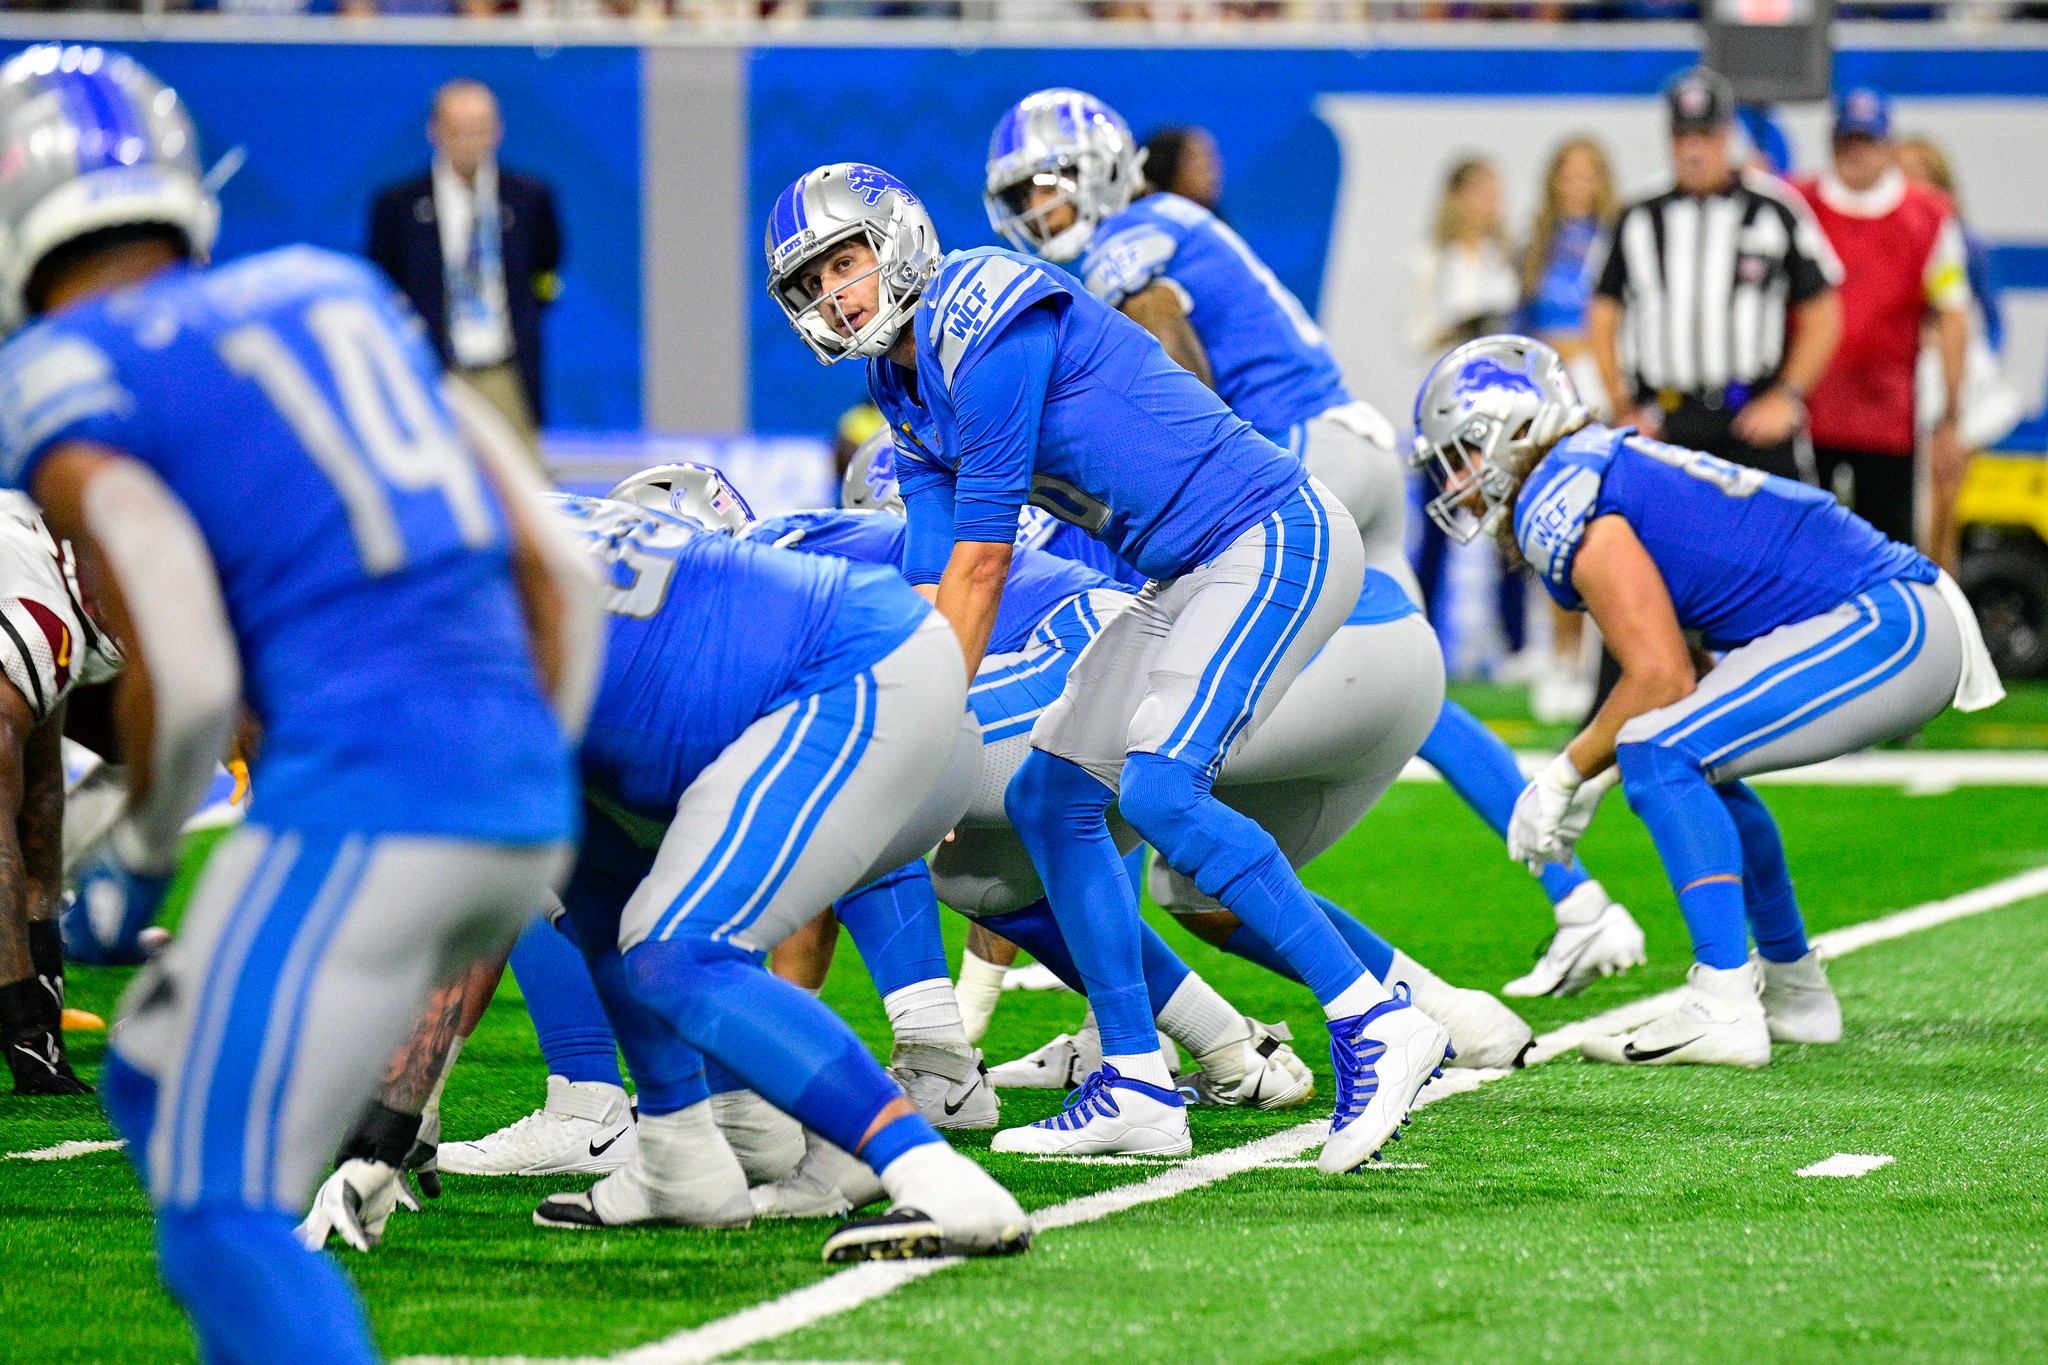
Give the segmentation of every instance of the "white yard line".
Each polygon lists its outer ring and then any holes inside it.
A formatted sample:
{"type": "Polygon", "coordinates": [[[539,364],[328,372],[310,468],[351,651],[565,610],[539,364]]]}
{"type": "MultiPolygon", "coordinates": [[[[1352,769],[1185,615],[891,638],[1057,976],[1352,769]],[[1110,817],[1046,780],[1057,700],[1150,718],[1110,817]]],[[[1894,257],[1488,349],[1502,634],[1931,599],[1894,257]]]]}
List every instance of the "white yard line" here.
{"type": "MultiPolygon", "coordinates": [[[[1812,765],[1764,774],[1746,780],[1756,785],[1881,786],[1897,787],[1916,795],[1937,795],[1968,786],[2048,786],[2048,751],[1866,751],[1812,765]]],[[[1406,782],[1441,782],[1436,771],[1418,759],[1409,761],[1399,780],[1406,782]]],[[[1547,752],[1517,751],[1516,756],[1526,776],[1532,775],[1552,757],[1547,752]]]]}
{"type": "Polygon", "coordinates": [[[1852,1178],[1862,1176],[1892,1163],[1895,1159],[1887,1154],[1870,1155],[1839,1153],[1821,1161],[1797,1170],[1795,1174],[1800,1177],[1823,1177],[1852,1178]]]}
{"type": "Polygon", "coordinates": [[[102,1151],[118,1150],[126,1144],[121,1140],[74,1140],[60,1143],[50,1147],[25,1151],[5,1153],[5,1159],[44,1161],[65,1160],[102,1151]]]}
{"type": "MultiPolygon", "coordinates": [[[[960,1257],[924,1261],[866,1263],[728,1316],[610,1358],[611,1365],[701,1365],[858,1308],[915,1281],[962,1263],[960,1257]]],[[[1316,1119],[1237,1147],[1198,1157],[1146,1179],[1036,1211],[1033,1224],[1041,1232],[1089,1223],[1136,1206],[1171,1198],[1269,1164],[1295,1159],[1322,1142],[1328,1122],[1316,1119]]],[[[2048,893],[2048,866],[1821,936],[1814,941],[1829,958],[2048,893]]],[[[1526,1061],[1535,1066],[1574,1048],[1587,1037],[1627,1031],[1675,1006],[1683,992],[1676,988],[1566,1026],[1539,1038],[1526,1061]]],[[[1430,1104],[1513,1074],[1502,1070],[1453,1069],[1424,1091],[1418,1104],[1430,1104]]],[[[487,1365],[597,1365],[594,1357],[569,1360],[498,1357],[487,1365]]],[[[409,1357],[398,1365],[486,1365],[471,1357],[409,1357]]]]}

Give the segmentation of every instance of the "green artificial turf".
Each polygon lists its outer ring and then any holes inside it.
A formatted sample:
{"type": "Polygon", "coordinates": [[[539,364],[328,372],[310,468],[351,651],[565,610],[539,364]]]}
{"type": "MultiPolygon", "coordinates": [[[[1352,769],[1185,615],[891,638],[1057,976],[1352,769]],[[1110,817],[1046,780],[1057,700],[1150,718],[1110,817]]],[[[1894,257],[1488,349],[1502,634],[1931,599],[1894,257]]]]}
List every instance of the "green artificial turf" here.
{"type": "MultiPolygon", "coordinates": [[[[2048,908],[2011,908],[1863,952],[1837,968],[1851,1035],[1840,1048],[1788,1048],[1771,1071],[1617,1073],[1564,1059],[1425,1110],[1397,1156],[1427,1165],[1330,1181],[1304,1170],[1257,1171],[1180,1198],[1044,1237],[1029,1258],[951,1270],[844,1318],[745,1354],[831,1360],[1256,1361],[1626,1359],[2022,1358],[2044,1339],[2048,1217],[2038,1193],[2048,1106],[2048,1024],[2037,983],[2048,960],[2048,908]],[[1857,1181],[1796,1180],[1792,1169],[1841,1151],[1892,1153],[1898,1163],[1857,1181]]],[[[391,1354],[606,1355],[818,1280],[825,1223],[765,1224],[744,1232],[543,1232],[527,1221],[534,1202],[580,1181],[453,1178],[425,1216],[398,1215],[376,1254],[341,1253],[391,1354]]],[[[66,1307],[0,1318],[0,1361],[142,1361],[190,1358],[189,1336],[152,1277],[148,1217],[123,1157],[110,1151],[61,1162],[0,1161],[0,1263],[37,1303],[66,1307]]],[[[2048,798],[2033,790],[1979,788],[1923,797],[1882,789],[1768,788],[1812,925],[1824,930],[2048,865],[2048,798]]],[[[1444,786],[1403,784],[1307,878],[1458,984],[1494,987],[1524,969],[1550,923],[1541,892],[1444,786]]],[[[1652,964],[1572,1001],[1518,1002],[1539,1031],[1678,983],[1687,959],[1683,930],[1644,832],[1617,801],[1584,844],[1588,863],[1648,931],[1652,964]]],[[[1318,1012],[1302,991],[1168,929],[1191,963],[1250,1014],[1289,1021],[1324,1090],[1309,1108],[1279,1115],[1203,1109],[1193,1118],[1198,1153],[1217,1151],[1326,1113],[1328,1067],[1318,1012]]],[[[476,1136],[529,1111],[543,1094],[537,1047],[509,981],[453,1076],[444,1113],[449,1137],[476,1136]]],[[[0,1100],[0,1153],[110,1135],[92,1100],[0,1100]]],[[[1034,1208],[1143,1177],[1145,1171],[987,1157],[985,1133],[962,1139],[1034,1208]]],[[[1073,995],[1011,992],[985,1041],[992,1061],[1018,1055],[1079,1020],[1073,995]]],[[[886,1038],[883,1011],[847,945],[826,995],[871,1043],[886,1038]]],[[[109,1013],[125,973],[79,970],[73,1002],[109,1013]]],[[[1056,1093],[1007,1092],[1006,1123],[1051,1113],[1056,1093]]],[[[73,1035],[83,1073],[97,1066],[98,1042],[73,1035]]]]}

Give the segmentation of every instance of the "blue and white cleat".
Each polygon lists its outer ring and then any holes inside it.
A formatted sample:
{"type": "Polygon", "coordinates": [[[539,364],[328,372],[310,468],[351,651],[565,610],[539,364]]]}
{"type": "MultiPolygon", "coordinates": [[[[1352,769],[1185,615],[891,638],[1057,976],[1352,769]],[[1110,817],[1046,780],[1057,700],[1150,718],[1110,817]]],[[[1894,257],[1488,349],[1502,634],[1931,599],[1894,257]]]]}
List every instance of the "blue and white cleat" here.
{"type": "Polygon", "coordinates": [[[1193,1150],[1183,1097],[1178,1090],[1160,1087],[1125,1076],[1106,1062],[1069,1095],[1061,1113],[1045,1120],[996,1133],[991,1151],[1054,1155],[1133,1154],[1182,1157],[1193,1150]]]}
{"type": "Polygon", "coordinates": [[[1318,1168],[1327,1175],[1352,1171],[1374,1157],[1388,1140],[1397,1136],[1422,1089],[1452,1056],[1449,1032],[1411,1004],[1395,998],[1378,1005],[1365,1014],[1330,1021],[1331,1053],[1337,1091],[1331,1131],[1318,1158],[1318,1168]]]}

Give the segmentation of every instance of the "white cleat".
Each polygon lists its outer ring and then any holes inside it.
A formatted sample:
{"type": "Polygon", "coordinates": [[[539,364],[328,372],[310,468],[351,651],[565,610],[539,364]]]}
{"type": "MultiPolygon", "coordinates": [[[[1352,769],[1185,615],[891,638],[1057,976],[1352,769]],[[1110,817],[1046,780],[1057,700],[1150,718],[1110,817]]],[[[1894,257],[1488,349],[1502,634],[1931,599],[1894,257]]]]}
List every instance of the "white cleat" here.
{"type": "Polygon", "coordinates": [[[1558,929],[1529,973],[1506,984],[1501,993],[1510,997],[1573,996],[1600,978],[1623,973],[1647,961],[1643,932],[1623,906],[1611,900],[1597,881],[1588,880],[1556,906],[1558,929]]]}
{"type": "Polygon", "coordinates": [[[1452,1065],[1463,1068],[1511,1069],[1518,1066],[1534,1041],[1533,1030],[1515,1012],[1485,991],[1454,987],[1398,950],[1384,986],[1391,994],[1408,1000],[1449,1031],[1455,1056],[1452,1065]]]}
{"type": "Polygon", "coordinates": [[[1813,949],[1792,963],[1776,963],[1752,954],[1752,963],[1760,972],[1760,996],[1772,1041],[1829,1045],[1841,1041],[1842,1021],[1839,1003],[1829,982],[1818,949],[1813,949]]]}
{"type": "Polygon", "coordinates": [[[1071,1094],[1061,1113],[1043,1121],[997,1133],[991,1144],[991,1151],[1051,1155],[1127,1154],[1169,1156],[1187,1155],[1192,1149],[1184,1099],[1177,1089],[1166,1089],[1125,1076],[1105,1063],[1071,1094]]]}
{"type": "Polygon", "coordinates": [[[1015,1254],[1029,1249],[1032,1235],[1031,1221],[1008,1191],[973,1161],[940,1142],[923,1144],[900,1155],[880,1175],[893,1203],[882,1217],[849,1222],[834,1232],[823,1247],[823,1259],[830,1262],[1015,1254]]]}
{"type": "Polygon", "coordinates": [[[296,1231],[301,1243],[317,1252],[335,1235],[356,1251],[368,1252],[380,1242],[388,1220],[398,1205],[403,1183],[397,1168],[373,1159],[356,1158],[343,1162],[319,1188],[309,1212],[296,1231]]]}
{"type": "Polygon", "coordinates": [[[643,1224],[723,1228],[745,1227],[754,1216],[744,1171],[713,1121],[709,1104],[701,1102],[675,1114],[641,1120],[641,1141],[631,1162],[601,1179],[587,1192],[552,1194],[536,1208],[532,1219],[539,1226],[582,1230],[643,1224]]]}
{"type": "Polygon", "coordinates": [[[1200,1070],[1176,1079],[1185,1088],[1192,1087],[1199,1102],[1274,1110],[1298,1106],[1314,1095],[1313,1073],[1289,1045],[1291,1033],[1285,1023],[1269,1026],[1247,1018],[1248,1036],[1208,1052],[1195,1054],[1200,1070]]]}
{"type": "Polygon", "coordinates": [[[623,1088],[603,1082],[572,1082],[556,1074],[547,1080],[546,1106],[479,1140],[442,1143],[437,1151],[439,1172],[481,1176],[577,1174],[604,1174],[622,1167],[633,1157],[637,1145],[632,1104],[623,1088]]]}
{"type": "Polygon", "coordinates": [[[712,1114],[730,1149],[738,1159],[749,1184],[766,1184],[782,1178],[794,1169],[805,1153],[802,1125],[767,1102],[755,1092],[743,1089],[711,1095],[712,1114]]]}
{"type": "Polygon", "coordinates": [[[1337,1092],[1330,1133],[1318,1157],[1318,1168],[1325,1174],[1341,1174],[1359,1167],[1377,1155],[1386,1142],[1397,1137],[1421,1091],[1449,1059],[1449,1032],[1418,1008],[1399,999],[1386,1001],[1364,1014],[1330,1021],[1332,1060],[1337,1092]]]}
{"type": "Polygon", "coordinates": [[[1581,1052],[1591,1060],[1626,1065],[1730,1065],[1755,1068],[1767,1065],[1771,1057],[1771,1037],[1753,968],[1749,963],[1735,969],[1716,969],[1700,962],[1690,968],[1684,997],[1676,1008],[1629,1034],[1590,1039],[1581,1044],[1581,1052]]]}
{"type": "Polygon", "coordinates": [[[841,1217],[884,1197],[886,1188],[866,1163],[806,1128],[806,1153],[795,1169],[776,1182],[753,1187],[749,1193],[757,1219],[841,1217]]]}
{"type": "Polygon", "coordinates": [[[999,1101],[979,1051],[963,1053],[926,1044],[897,1045],[888,1069],[923,1116],[936,1128],[950,1130],[981,1130],[995,1128],[999,1121],[999,1101]]]}
{"type": "MultiPolygon", "coordinates": [[[[1074,1089],[1102,1065],[1100,1037],[1091,1011],[1076,1034],[1061,1034],[1026,1056],[988,1069],[989,1082],[998,1089],[1074,1089]]],[[[1180,1061],[1177,1045],[1163,1032],[1158,1037],[1170,1074],[1178,1069],[1180,1061]]]]}
{"type": "Polygon", "coordinates": [[[1033,963],[1022,966],[1012,967],[1005,973],[1002,988],[1005,992],[1018,990],[1039,992],[1044,991],[1067,991],[1071,989],[1049,968],[1040,963],[1033,963]]]}

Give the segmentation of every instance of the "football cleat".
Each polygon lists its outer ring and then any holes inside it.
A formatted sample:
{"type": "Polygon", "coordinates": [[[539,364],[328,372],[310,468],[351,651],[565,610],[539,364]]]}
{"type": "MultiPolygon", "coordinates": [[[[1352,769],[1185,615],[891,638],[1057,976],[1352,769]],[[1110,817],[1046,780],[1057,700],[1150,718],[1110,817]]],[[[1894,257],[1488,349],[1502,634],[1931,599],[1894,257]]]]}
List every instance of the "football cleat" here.
{"type": "Polygon", "coordinates": [[[881,1178],[893,1202],[886,1215],[845,1223],[826,1240],[822,1254],[827,1262],[1016,1254],[1030,1248],[1032,1223],[1011,1194],[974,1162],[939,1141],[914,1147],[891,1162],[881,1178]]]}
{"type": "Polygon", "coordinates": [[[600,1179],[588,1192],[553,1194],[537,1207],[532,1218],[538,1226],[577,1229],[653,1224],[717,1228],[745,1227],[754,1217],[744,1169],[715,1124],[708,1104],[699,1103],[675,1114],[642,1120],[640,1141],[630,1162],[600,1179]]]}
{"type": "Polygon", "coordinates": [[[1454,1067],[1508,1069],[1518,1066],[1535,1041],[1532,1028],[1515,1013],[1486,991],[1454,987],[1398,950],[1384,985],[1391,994],[1406,999],[1449,1030],[1455,1055],[1454,1067]]]}
{"type": "Polygon", "coordinates": [[[59,1031],[43,1029],[22,1031],[6,1039],[4,1047],[8,1067],[13,1077],[13,1093],[19,1096],[81,1096],[96,1093],[91,1085],[76,1075],[65,1053],[59,1031]]]}
{"type": "Polygon", "coordinates": [[[1666,1065],[1697,1064],[1763,1067],[1771,1060],[1771,1036],[1753,967],[1747,963],[1734,969],[1719,969],[1697,962],[1689,970],[1685,992],[1677,1007],[1629,1034],[1589,1039],[1581,1044],[1581,1052],[1591,1060],[1624,1065],[1666,1065]]]}
{"type": "Polygon", "coordinates": [[[792,1218],[841,1217],[885,1197],[885,1187],[867,1164],[806,1128],[806,1153],[795,1169],[776,1182],[753,1187],[749,1192],[756,1218],[792,1218]]]}
{"type": "Polygon", "coordinates": [[[1269,1026],[1247,1018],[1250,1031],[1247,1037],[1196,1057],[1201,1069],[1175,1080],[1184,1090],[1193,1089],[1197,1102],[1274,1110],[1300,1105],[1314,1094],[1314,1076],[1288,1044],[1292,1034],[1284,1023],[1269,1026]]]}
{"type": "Polygon", "coordinates": [[[442,1143],[437,1150],[439,1172],[483,1176],[575,1174],[604,1174],[622,1167],[632,1158],[637,1145],[632,1104],[622,1087],[603,1082],[572,1082],[556,1074],[547,1079],[546,1106],[478,1140],[442,1143]]]}
{"type": "Polygon", "coordinates": [[[778,1180],[795,1168],[805,1152],[802,1125],[751,1090],[742,1089],[711,1095],[711,1112],[721,1133],[744,1170],[749,1184],[763,1184],[778,1180]]]}
{"type": "MultiPolygon", "coordinates": [[[[1024,1057],[989,1069],[990,1083],[999,1089],[1034,1088],[1072,1090],[1103,1065],[1099,1032],[1090,1011],[1076,1035],[1062,1034],[1024,1057]]],[[[1178,1048],[1170,1037],[1161,1032],[1158,1039],[1170,1073],[1178,1069],[1180,1060],[1178,1048]]]]}
{"type": "Polygon", "coordinates": [[[930,1045],[912,1044],[896,1046],[888,1069],[921,1113],[936,1129],[975,1130],[995,1128],[999,1121],[999,1102],[979,1052],[963,1053],[930,1045]]]}
{"type": "Polygon", "coordinates": [[[343,1162],[321,1186],[307,1215],[296,1231],[300,1241],[310,1250],[318,1251],[335,1235],[356,1251],[367,1252],[379,1243],[391,1215],[399,1205],[403,1179],[398,1169],[375,1159],[356,1158],[343,1162]]]}
{"type": "Polygon", "coordinates": [[[1375,1006],[1365,1014],[1330,1020],[1331,1051],[1337,1091],[1330,1133],[1318,1157],[1318,1168],[1327,1175],[1351,1171],[1374,1157],[1405,1123],[1421,1091],[1451,1057],[1449,1032],[1417,1007],[1396,998],[1375,1006]]]}
{"type": "Polygon", "coordinates": [[[1192,1151],[1184,1099],[1177,1089],[1168,1089],[1127,1077],[1105,1062],[1069,1095],[1061,1113],[1042,1121],[997,1133],[991,1144],[991,1151],[1055,1155],[1124,1154],[1182,1156],[1192,1151]]]}
{"type": "Polygon", "coordinates": [[[1753,954],[1752,963],[1760,972],[1760,996],[1772,1041],[1829,1045],[1841,1041],[1842,1021],[1839,1003],[1828,980],[1818,949],[1814,949],[1792,963],[1776,963],[1753,954]]]}
{"type": "Polygon", "coordinates": [[[1624,973],[1646,961],[1643,932],[1623,906],[1608,899],[1599,882],[1588,880],[1555,906],[1560,923],[1529,973],[1506,984],[1501,993],[1510,997],[1573,996],[1599,978],[1624,973]],[[1590,919],[1572,923],[1571,917],[1586,910],[1589,901],[1602,906],[1590,919]]]}

